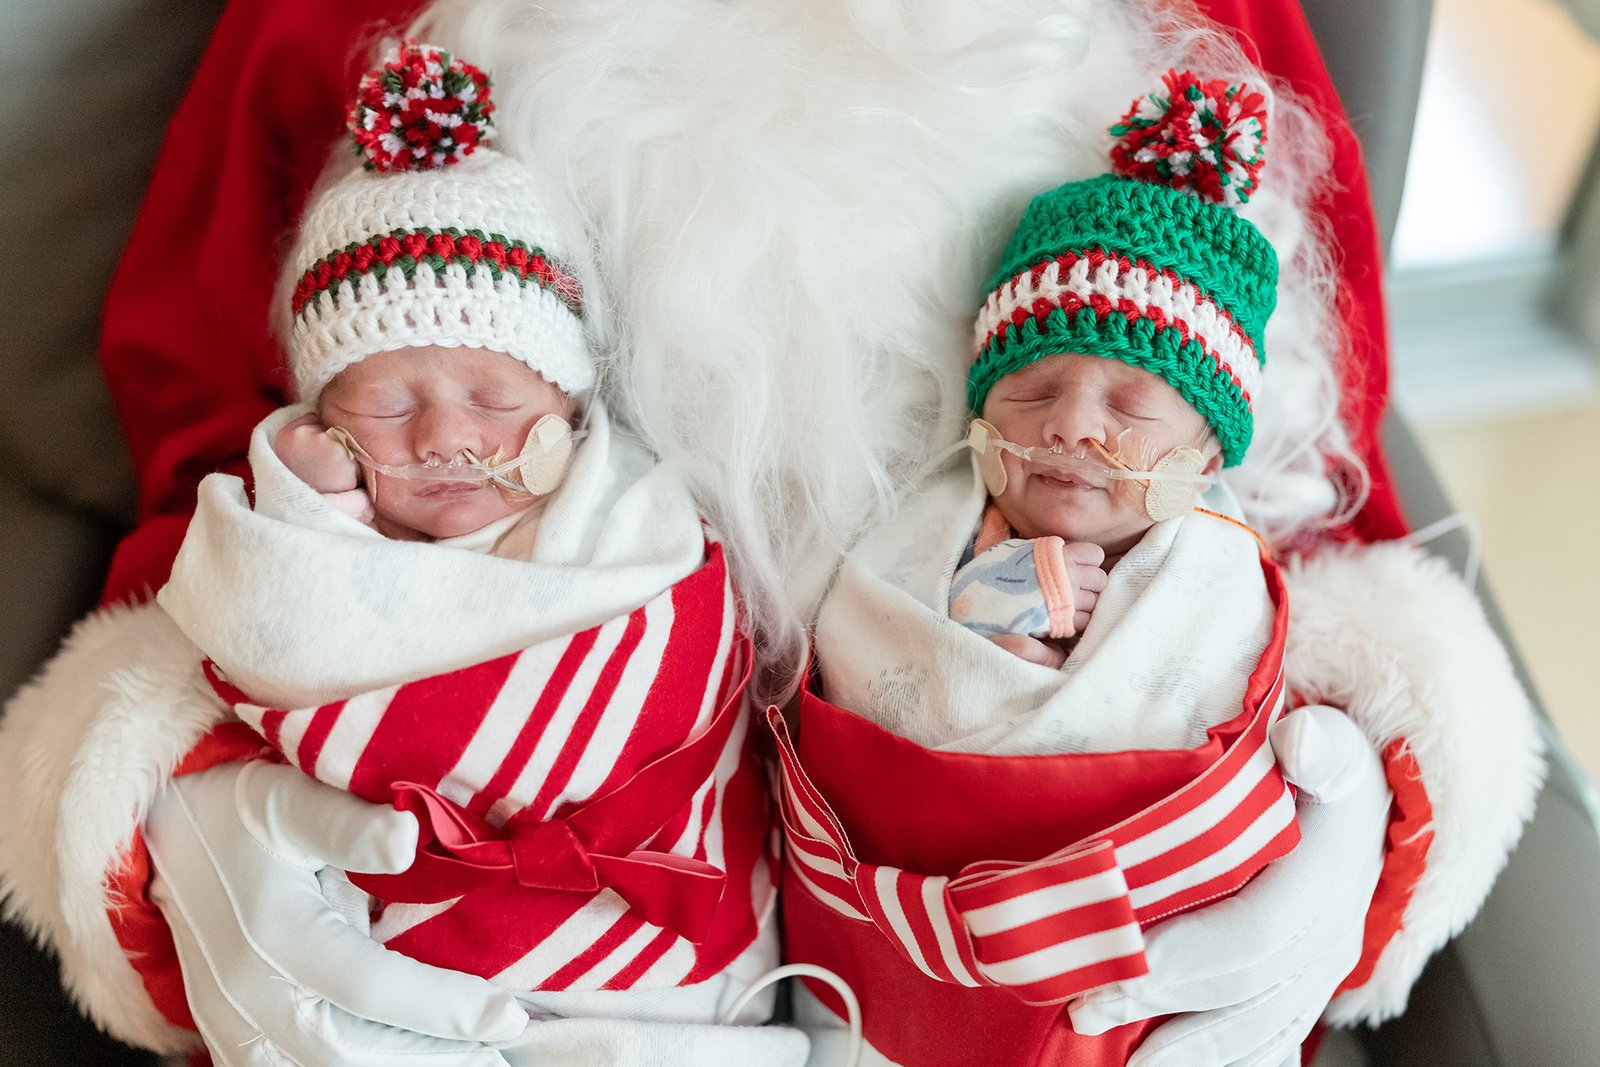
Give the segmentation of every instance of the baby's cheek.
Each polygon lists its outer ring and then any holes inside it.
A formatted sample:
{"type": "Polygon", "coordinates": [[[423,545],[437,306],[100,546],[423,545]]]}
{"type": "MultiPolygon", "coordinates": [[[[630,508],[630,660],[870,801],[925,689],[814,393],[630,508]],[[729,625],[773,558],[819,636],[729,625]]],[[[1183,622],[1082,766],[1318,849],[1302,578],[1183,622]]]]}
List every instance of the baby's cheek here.
{"type": "Polygon", "coordinates": [[[1025,479],[1015,478],[1009,482],[1005,492],[992,499],[1002,516],[1013,530],[1031,529],[1037,524],[1029,513],[1022,498],[1025,484],[1025,479]]]}
{"type": "Polygon", "coordinates": [[[411,488],[404,480],[368,472],[367,481],[367,488],[374,510],[379,516],[392,519],[398,517],[397,512],[404,510],[404,505],[410,496],[411,488]]]}

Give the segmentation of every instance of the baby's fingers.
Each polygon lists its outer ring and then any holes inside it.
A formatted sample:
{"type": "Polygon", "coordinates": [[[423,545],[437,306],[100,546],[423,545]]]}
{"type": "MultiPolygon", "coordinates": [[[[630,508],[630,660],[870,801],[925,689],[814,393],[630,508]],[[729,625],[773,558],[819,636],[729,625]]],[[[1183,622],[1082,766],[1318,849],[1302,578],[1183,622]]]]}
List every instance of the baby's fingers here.
{"type": "Polygon", "coordinates": [[[366,524],[371,524],[376,516],[370,496],[364,489],[357,488],[341,492],[323,493],[323,498],[336,509],[366,524]]]}
{"type": "Polygon", "coordinates": [[[1073,578],[1076,589],[1083,595],[1091,595],[1096,597],[1106,588],[1108,581],[1108,574],[1097,565],[1073,567],[1073,578]]]}
{"type": "Polygon", "coordinates": [[[325,427],[315,414],[307,414],[285,425],[278,433],[274,441],[274,451],[290,472],[320,492],[331,493],[354,489],[360,485],[360,468],[343,446],[328,436],[325,427]]]}
{"type": "Polygon", "coordinates": [[[1104,550],[1100,546],[1090,542],[1071,542],[1064,545],[1063,551],[1066,559],[1069,563],[1089,568],[1099,569],[1105,558],[1104,550]]]}
{"type": "Polygon", "coordinates": [[[1092,612],[1098,601],[1100,593],[1092,589],[1079,589],[1074,602],[1075,610],[1087,613],[1092,612]]]}
{"type": "Polygon", "coordinates": [[[1075,597],[1073,623],[1075,631],[1081,634],[1087,626],[1100,594],[1098,590],[1081,588],[1077,592],[1075,597]]]}

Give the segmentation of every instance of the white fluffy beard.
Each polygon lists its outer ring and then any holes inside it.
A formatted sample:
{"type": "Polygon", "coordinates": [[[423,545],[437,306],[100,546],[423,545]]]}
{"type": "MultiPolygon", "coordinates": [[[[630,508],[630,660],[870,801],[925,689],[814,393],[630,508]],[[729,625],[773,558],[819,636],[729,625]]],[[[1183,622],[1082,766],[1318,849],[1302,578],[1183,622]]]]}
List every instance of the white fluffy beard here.
{"type": "Polygon", "coordinates": [[[546,175],[555,211],[587,236],[588,261],[578,263],[610,403],[659,455],[686,475],[708,517],[723,534],[779,691],[791,682],[804,654],[806,630],[841,553],[960,438],[973,320],[1011,230],[1033,194],[1107,170],[1108,127],[1172,65],[1246,81],[1268,91],[1273,115],[1263,190],[1244,211],[1276,244],[1284,267],[1254,445],[1237,481],[1255,523],[1280,541],[1339,510],[1342,496],[1327,479],[1328,458],[1349,456],[1330,367],[1341,347],[1326,242],[1306,207],[1325,171],[1325,138],[1303,109],[1259,74],[1224,36],[1183,24],[1158,5],[1075,0],[762,0],[437,0],[412,32],[489,69],[495,82],[499,144],[546,175]]]}

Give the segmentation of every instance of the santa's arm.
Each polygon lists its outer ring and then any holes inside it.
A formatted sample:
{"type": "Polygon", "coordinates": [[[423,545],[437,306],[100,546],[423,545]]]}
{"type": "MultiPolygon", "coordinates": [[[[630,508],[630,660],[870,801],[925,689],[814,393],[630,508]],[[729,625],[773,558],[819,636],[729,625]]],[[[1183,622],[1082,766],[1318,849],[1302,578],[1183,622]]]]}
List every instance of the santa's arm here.
{"type": "Polygon", "coordinates": [[[1285,573],[1292,610],[1286,657],[1288,683],[1301,698],[1344,708],[1382,754],[1394,798],[1385,866],[1369,913],[1362,961],[1344,984],[1326,1017],[1334,1023],[1378,1022],[1400,1013],[1425,962],[1474,917],[1530,818],[1544,772],[1543,743],[1534,710],[1477,599],[1444,561],[1405,544],[1336,547],[1290,564],[1285,573]]]}
{"type": "Polygon", "coordinates": [[[0,722],[0,800],[9,816],[0,822],[0,885],[7,917],[19,922],[60,957],[63,983],[79,1007],[107,1032],[129,1043],[165,1052],[192,1047],[195,1041],[165,927],[144,896],[145,854],[135,835],[157,790],[172,770],[223,714],[199,673],[200,655],[159,608],[149,604],[101,610],[77,625],[58,654],[37,677],[11,699],[0,722]],[[142,946],[138,969],[129,957],[132,946],[142,946]]]}
{"type": "MultiPolygon", "coordinates": [[[[197,74],[168,130],[143,207],[115,277],[103,318],[102,363],[140,479],[141,523],[118,549],[104,602],[143,598],[163,582],[188,523],[199,478],[215,468],[240,473],[251,426],[281,402],[284,378],[267,319],[282,242],[343,124],[341,108],[378,26],[404,27],[417,0],[367,0],[331,5],[304,0],[234,0],[224,10],[197,74]]],[[[164,922],[144,894],[148,863],[137,830],[153,797],[181,759],[203,763],[207,753],[190,754],[219,711],[197,675],[199,655],[154,606],[111,608],[81,623],[47,669],[11,701],[0,731],[0,801],[11,815],[0,829],[0,887],[7,909],[62,959],[64,980],[80,1006],[113,1034],[146,1048],[175,1049],[192,1041],[177,968],[164,922]]]]}

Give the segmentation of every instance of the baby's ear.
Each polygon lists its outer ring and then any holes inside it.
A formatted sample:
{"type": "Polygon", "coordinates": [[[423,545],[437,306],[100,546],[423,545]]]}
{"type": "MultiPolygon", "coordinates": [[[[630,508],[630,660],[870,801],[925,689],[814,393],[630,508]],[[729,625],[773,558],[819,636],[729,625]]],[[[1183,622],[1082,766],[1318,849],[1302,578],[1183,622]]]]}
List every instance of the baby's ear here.
{"type": "Polygon", "coordinates": [[[1209,424],[1202,421],[1194,446],[1204,458],[1204,465],[1199,473],[1208,477],[1216,477],[1222,468],[1224,459],[1219,438],[1209,424]]]}

